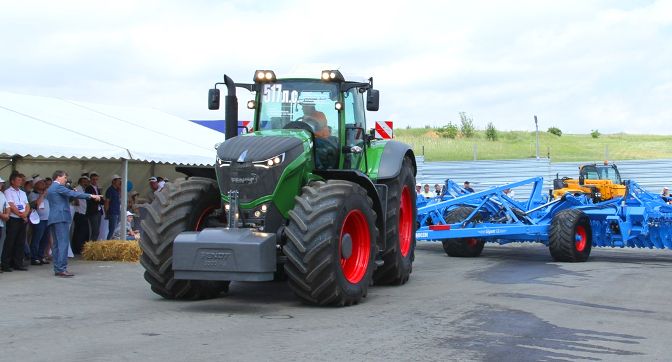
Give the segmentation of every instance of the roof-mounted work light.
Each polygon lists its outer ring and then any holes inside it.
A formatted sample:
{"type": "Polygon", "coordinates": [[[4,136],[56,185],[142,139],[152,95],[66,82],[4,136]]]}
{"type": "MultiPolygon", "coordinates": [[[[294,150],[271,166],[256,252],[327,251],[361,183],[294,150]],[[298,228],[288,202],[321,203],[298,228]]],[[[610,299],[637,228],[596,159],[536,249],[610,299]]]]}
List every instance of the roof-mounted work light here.
{"type": "Polygon", "coordinates": [[[336,70],[324,70],[321,75],[321,79],[324,81],[335,81],[340,82],[344,81],[344,78],[340,71],[336,70]]]}
{"type": "Polygon", "coordinates": [[[270,70],[258,70],[256,71],[255,72],[254,81],[258,83],[273,82],[277,79],[274,72],[270,70]]]}

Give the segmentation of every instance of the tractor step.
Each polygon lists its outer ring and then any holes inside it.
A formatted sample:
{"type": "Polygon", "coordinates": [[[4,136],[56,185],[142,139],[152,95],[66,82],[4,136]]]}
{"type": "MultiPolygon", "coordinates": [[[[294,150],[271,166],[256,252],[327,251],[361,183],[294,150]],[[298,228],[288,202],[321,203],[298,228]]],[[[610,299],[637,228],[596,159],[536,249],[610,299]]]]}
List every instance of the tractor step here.
{"type": "Polygon", "coordinates": [[[193,280],[245,281],[272,281],[276,267],[276,234],[259,232],[248,229],[208,228],[199,232],[182,232],[175,238],[173,249],[173,268],[176,279],[193,280]]]}

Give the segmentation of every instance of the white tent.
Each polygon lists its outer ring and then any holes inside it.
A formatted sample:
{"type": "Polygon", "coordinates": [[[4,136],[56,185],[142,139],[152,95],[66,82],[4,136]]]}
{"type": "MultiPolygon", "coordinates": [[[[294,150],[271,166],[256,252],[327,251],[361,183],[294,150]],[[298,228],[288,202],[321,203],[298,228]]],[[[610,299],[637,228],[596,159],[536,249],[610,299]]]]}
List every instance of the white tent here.
{"type": "MultiPolygon", "coordinates": [[[[63,164],[77,162],[76,171],[83,170],[85,160],[88,170],[103,168],[111,162],[115,165],[108,173],[120,173],[124,181],[128,180],[129,161],[136,166],[133,176],[138,184],[146,187],[146,177],[154,175],[155,165],[170,165],[171,170],[175,165],[193,165],[200,166],[213,165],[215,160],[215,145],[225,139],[221,133],[168,114],[151,109],[111,106],[5,92],[0,92],[0,159],[10,160],[14,166],[20,158],[22,173],[27,168],[38,169],[47,160],[53,172],[55,162],[63,164]],[[141,170],[136,165],[148,166],[141,170]]],[[[6,179],[9,172],[3,164],[0,168],[0,176],[6,179]]],[[[122,208],[126,207],[126,189],[122,187],[122,208]]],[[[51,176],[50,172],[43,171],[42,176],[51,176]]],[[[78,174],[71,170],[70,175],[76,178],[78,174]]]]}
{"type": "Polygon", "coordinates": [[[111,159],[125,159],[163,163],[191,165],[213,165],[215,156],[213,145],[224,140],[222,134],[171,115],[152,109],[109,106],[51,98],[0,92],[0,119],[2,126],[2,139],[0,143],[0,155],[15,155],[48,158],[53,157],[111,159]]]}

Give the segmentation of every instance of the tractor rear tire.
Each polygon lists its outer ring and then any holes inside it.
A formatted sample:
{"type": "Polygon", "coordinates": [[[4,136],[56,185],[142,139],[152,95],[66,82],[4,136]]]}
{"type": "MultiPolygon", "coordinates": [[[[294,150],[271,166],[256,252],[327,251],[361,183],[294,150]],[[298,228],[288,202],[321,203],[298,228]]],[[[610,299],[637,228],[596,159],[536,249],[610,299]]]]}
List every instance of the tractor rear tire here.
{"type": "Polygon", "coordinates": [[[172,268],[173,252],[173,243],[177,235],[184,231],[193,231],[203,229],[204,221],[211,212],[220,207],[220,198],[216,181],[211,179],[198,177],[192,177],[188,179],[178,179],[168,184],[159,192],[155,193],[155,198],[152,203],[140,205],[141,225],[142,229],[140,243],[143,253],[141,257],[141,264],[145,269],[144,278],[151,286],[152,291],[167,299],[180,299],[193,300],[213,298],[218,296],[222,292],[228,291],[229,281],[199,281],[174,279],[174,273],[172,268]]]}
{"type": "MultiPolygon", "coordinates": [[[[448,239],[442,240],[444,251],[451,257],[479,257],[484,247],[485,241],[477,238],[461,238],[459,239],[448,239]]],[[[458,208],[448,211],[444,217],[445,221],[450,224],[462,221],[474,210],[473,207],[463,206],[458,207],[458,208]]]]}
{"type": "Polygon", "coordinates": [[[383,252],[382,257],[384,264],[374,271],[373,278],[375,284],[382,285],[401,285],[407,282],[412,271],[412,264],[414,260],[414,254],[416,243],[415,235],[416,227],[416,196],[414,188],[415,182],[413,163],[409,157],[405,157],[398,177],[382,182],[388,186],[387,199],[386,232],[386,248],[383,252]]]}
{"type": "Polygon", "coordinates": [[[588,258],[590,254],[592,246],[592,232],[589,218],[580,209],[567,209],[559,212],[553,217],[549,233],[549,250],[554,260],[560,262],[585,262],[588,258]]]}
{"type": "Polygon", "coordinates": [[[362,187],[352,182],[340,180],[317,181],[303,187],[301,195],[294,198],[296,202],[294,209],[289,212],[289,223],[285,230],[287,242],[284,246],[283,251],[287,258],[285,269],[290,287],[299,298],[310,304],[345,306],[359,303],[366,296],[368,287],[371,283],[376,251],[376,240],[378,231],[375,223],[376,214],[372,207],[372,201],[362,187]]]}

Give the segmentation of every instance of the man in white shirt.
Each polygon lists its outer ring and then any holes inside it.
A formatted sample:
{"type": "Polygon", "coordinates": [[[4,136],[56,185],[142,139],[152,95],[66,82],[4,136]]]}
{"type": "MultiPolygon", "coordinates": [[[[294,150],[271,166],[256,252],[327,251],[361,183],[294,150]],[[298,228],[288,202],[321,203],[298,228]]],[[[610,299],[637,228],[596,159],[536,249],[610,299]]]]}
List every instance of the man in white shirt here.
{"type": "MultiPolygon", "coordinates": [[[[5,227],[5,223],[9,218],[9,207],[6,199],[3,192],[0,192],[0,252],[2,251],[4,242],[3,235],[3,230],[5,227]]],[[[0,177],[0,191],[4,188],[5,180],[0,177]]],[[[2,271],[0,268],[0,274],[2,271]]]]}
{"type": "Polygon", "coordinates": [[[23,252],[26,241],[26,229],[28,217],[30,213],[30,208],[27,197],[24,191],[19,188],[24,184],[25,176],[17,171],[13,171],[10,177],[10,187],[4,193],[10,208],[10,217],[6,224],[6,238],[1,257],[1,264],[0,269],[6,272],[10,272],[14,270],[26,271],[27,269],[23,264],[23,260],[24,256],[23,252]]]}

